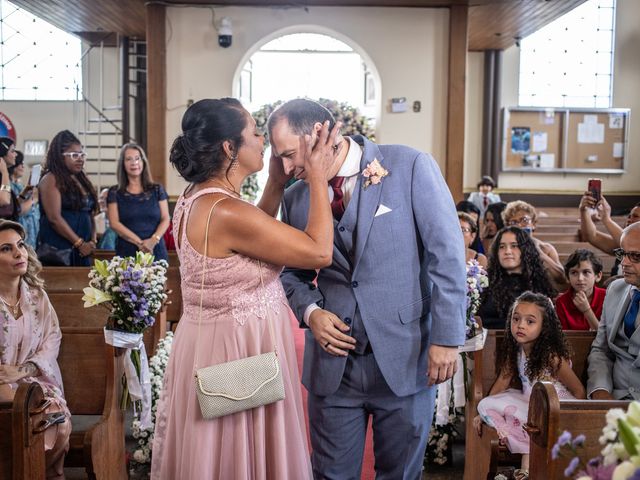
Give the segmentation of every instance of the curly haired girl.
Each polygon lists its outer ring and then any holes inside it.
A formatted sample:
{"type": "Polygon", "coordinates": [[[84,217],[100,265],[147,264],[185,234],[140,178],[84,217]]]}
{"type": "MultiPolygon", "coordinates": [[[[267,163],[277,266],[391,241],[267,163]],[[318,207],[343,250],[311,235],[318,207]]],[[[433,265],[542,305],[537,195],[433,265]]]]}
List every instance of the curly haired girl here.
{"type": "Polygon", "coordinates": [[[522,426],[527,422],[529,399],[533,384],[539,380],[552,381],[560,398],[586,398],[585,389],[571,368],[571,349],[564,335],[553,304],[549,298],[543,295],[527,291],[517,298],[511,309],[497,363],[498,376],[489,393],[478,405],[478,414],[473,421],[479,435],[482,435],[482,422],[496,429],[500,439],[512,453],[523,453],[521,469],[516,471],[515,478],[519,480],[528,478],[529,456],[529,438],[522,426]]]}

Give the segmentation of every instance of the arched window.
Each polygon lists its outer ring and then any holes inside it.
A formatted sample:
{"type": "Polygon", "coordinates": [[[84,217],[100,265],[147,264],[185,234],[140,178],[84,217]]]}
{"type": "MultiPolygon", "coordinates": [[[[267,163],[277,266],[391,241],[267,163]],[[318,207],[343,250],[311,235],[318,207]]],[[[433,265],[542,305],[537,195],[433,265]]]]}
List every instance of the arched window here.
{"type": "Polygon", "coordinates": [[[611,107],[613,67],[615,0],[588,0],[588,1],[521,41],[520,68],[519,105],[525,106],[574,107],[590,107],[607,108],[611,107]]]}
{"type": "Polygon", "coordinates": [[[0,100],[76,100],[81,88],[82,77],[81,72],[81,43],[80,39],[53,26],[5,0],[0,0],[0,100]]]}
{"type": "Polygon", "coordinates": [[[296,33],[279,37],[265,44],[249,58],[240,71],[237,88],[238,95],[250,112],[264,105],[280,100],[284,101],[298,97],[319,98],[327,98],[341,102],[346,102],[357,108],[366,116],[373,118],[376,114],[375,104],[377,99],[377,94],[372,76],[362,57],[347,44],[328,35],[313,33],[296,33]]]}

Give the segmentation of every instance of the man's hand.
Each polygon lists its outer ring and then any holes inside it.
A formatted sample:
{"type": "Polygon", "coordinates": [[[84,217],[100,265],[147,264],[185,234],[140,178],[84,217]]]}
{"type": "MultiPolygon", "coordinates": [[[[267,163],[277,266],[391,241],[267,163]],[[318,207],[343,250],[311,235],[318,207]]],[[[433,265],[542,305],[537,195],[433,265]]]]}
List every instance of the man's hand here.
{"type": "Polygon", "coordinates": [[[428,372],[429,382],[429,386],[441,383],[453,377],[457,369],[458,347],[452,347],[436,345],[431,345],[429,348],[429,367],[428,372]]]}
{"type": "Polygon", "coordinates": [[[336,315],[328,311],[321,309],[316,309],[309,315],[309,326],[316,340],[327,353],[336,356],[347,356],[349,350],[355,349],[355,339],[343,332],[348,332],[351,328],[339,319],[336,315]]]}
{"type": "Polygon", "coordinates": [[[591,399],[594,400],[614,400],[613,396],[608,392],[608,391],[600,389],[595,391],[591,394],[591,399]]]}
{"type": "Polygon", "coordinates": [[[473,418],[473,426],[475,429],[479,437],[483,436],[482,435],[482,425],[483,423],[481,418],[479,414],[477,416],[473,418]]]}

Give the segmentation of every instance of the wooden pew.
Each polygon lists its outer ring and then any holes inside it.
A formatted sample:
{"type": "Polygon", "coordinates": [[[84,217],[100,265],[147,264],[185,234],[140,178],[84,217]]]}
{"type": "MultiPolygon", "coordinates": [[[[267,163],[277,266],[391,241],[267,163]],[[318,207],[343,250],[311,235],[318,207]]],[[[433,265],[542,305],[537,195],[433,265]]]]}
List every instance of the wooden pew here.
{"type": "Polygon", "coordinates": [[[122,352],[105,343],[102,328],[72,327],[62,325],[62,340],[58,361],[62,376],[66,401],[72,416],[72,428],[69,451],[65,459],[65,467],[84,467],[89,479],[106,480],[127,478],[126,468],[124,414],[119,405],[121,393],[120,382],[123,372],[122,352]]]}
{"type": "MultiPolygon", "coordinates": [[[[482,438],[478,436],[473,426],[472,421],[477,414],[477,405],[488,393],[496,378],[496,354],[499,350],[504,337],[504,330],[490,330],[483,349],[473,353],[474,366],[469,397],[465,408],[466,428],[465,463],[464,480],[470,480],[485,479],[489,471],[489,460],[491,456],[491,442],[499,440],[495,430],[484,425],[482,438]]],[[[591,344],[595,336],[595,332],[585,331],[566,331],[567,337],[574,350],[572,367],[579,379],[586,383],[586,363],[591,344]]]]}
{"type": "Polygon", "coordinates": [[[44,410],[49,404],[40,385],[36,382],[20,384],[16,391],[13,402],[0,402],[0,480],[21,480],[44,479],[45,473],[44,432],[42,423],[44,419],[44,410]]]}
{"type": "Polygon", "coordinates": [[[625,410],[628,406],[629,401],[571,400],[559,400],[556,390],[550,382],[539,382],[534,385],[530,401],[528,421],[525,427],[530,436],[530,480],[560,480],[565,478],[564,472],[571,458],[562,457],[554,461],[551,456],[551,450],[561,433],[566,430],[572,433],[574,437],[581,433],[587,437],[584,446],[580,453],[582,458],[586,461],[600,454],[603,447],[598,440],[606,423],[605,415],[610,408],[621,408],[625,410]]]}
{"type": "MultiPolygon", "coordinates": [[[[111,260],[115,254],[115,250],[96,250],[93,256],[93,259],[98,260],[111,260]]],[[[176,251],[173,250],[168,252],[168,258],[169,266],[179,266],[179,262],[176,251]]]]}
{"type": "MultiPolygon", "coordinates": [[[[45,290],[59,318],[64,318],[65,325],[75,327],[104,327],[106,320],[105,314],[107,310],[99,306],[84,309],[82,298],[84,288],[88,286],[88,279],[89,267],[44,267],[41,274],[45,282],[45,290]]],[[[180,302],[173,302],[167,305],[156,315],[156,323],[144,333],[145,348],[149,358],[155,353],[155,349],[160,339],[165,337],[168,314],[177,316],[178,320],[181,312],[176,312],[176,308],[180,308],[180,302]]],[[[175,268],[170,268],[167,275],[167,287],[175,288],[176,277],[175,268]]],[[[179,284],[179,271],[177,277],[177,294],[180,295],[179,284]]]]}

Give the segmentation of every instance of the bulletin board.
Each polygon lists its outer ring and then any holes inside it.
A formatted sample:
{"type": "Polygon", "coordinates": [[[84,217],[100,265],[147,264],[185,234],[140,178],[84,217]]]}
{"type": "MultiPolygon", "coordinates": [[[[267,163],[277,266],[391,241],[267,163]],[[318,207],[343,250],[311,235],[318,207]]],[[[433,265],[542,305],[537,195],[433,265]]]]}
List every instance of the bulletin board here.
{"type": "Polygon", "coordinates": [[[624,172],[628,140],[630,109],[530,108],[504,108],[503,113],[502,164],[503,171],[517,171],[595,173],[620,174],[624,172]]]}

